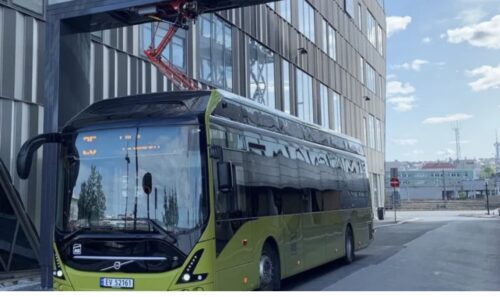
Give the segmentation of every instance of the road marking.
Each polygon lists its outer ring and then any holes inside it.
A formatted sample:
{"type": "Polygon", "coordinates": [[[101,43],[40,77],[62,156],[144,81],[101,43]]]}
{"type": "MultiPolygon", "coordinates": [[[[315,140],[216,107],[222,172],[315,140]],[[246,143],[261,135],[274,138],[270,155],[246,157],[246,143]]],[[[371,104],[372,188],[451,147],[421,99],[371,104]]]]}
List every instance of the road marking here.
{"type": "Polygon", "coordinates": [[[388,224],[377,226],[374,227],[375,230],[380,228],[392,226],[400,225],[405,223],[412,222],[420,220],[420,218],[413,218],[405,220],[396,223],[388,224]]]}

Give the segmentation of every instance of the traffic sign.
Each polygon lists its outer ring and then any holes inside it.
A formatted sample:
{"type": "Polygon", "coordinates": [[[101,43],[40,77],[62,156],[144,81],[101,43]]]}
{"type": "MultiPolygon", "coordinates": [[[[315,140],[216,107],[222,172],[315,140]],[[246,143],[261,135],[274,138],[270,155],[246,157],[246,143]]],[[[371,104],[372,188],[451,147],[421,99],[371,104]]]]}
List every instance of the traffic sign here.
{"type": "Polygon", "coordinates": [[[394,177],[392,178],[391,178],[390,182],[390,186],[394,188],[398,188],[400,186],[400,182],[399,182],[398,178],[394,177]]]}

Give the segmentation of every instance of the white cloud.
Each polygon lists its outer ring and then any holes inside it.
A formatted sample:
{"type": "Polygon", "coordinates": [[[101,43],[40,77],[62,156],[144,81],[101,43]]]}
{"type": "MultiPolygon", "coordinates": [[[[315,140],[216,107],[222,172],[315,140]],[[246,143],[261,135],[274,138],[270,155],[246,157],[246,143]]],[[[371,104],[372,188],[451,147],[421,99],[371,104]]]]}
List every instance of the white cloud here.
{"type": "Polygon", "coordinates": [[[398,69],[402,69],[409,70],[420,71],[423,65],[429,64],[429,61],[420,59],[416,59],[411,62],[409,62],[399,65],[395,65],[391,68],[398,69]]]}
{"type": "Polygon", "coordinates": [[[413,110],[415,106],[414,104],[416,100],[413,96],[408,96],[406,97],[391,97],[387,99],[388,103],[393,105],[393,109],[399,112],[405,112],[413,110]]]}
{"type": "Polygon", "coordinates": [[[409,83],[404,83],[397,81],[389,81],[387,84],[387,96],[390,97],[396,95],[408,95],[413,93],[417,90],[409,83]]]}
{"type": "Polygon", "coordinates": [[[416,139],[394,139],[393,142],[398,145],[405,146],[413,146],[417,144],[418,142],[418,140],[416,139]]]}
{"type": "Polygon", "coordinates": [[[449,158],[455,156],[456,152],[453,150],[449,148],[446,148],[446,149],[438,151],[435,153],[440,157],[449,158]]]}
{"type": "Polygon", "coordinates": [[[448,115],[441,117],[432,117],[428,118],[423,121],[424,124],[439,124],[448,123],[466,120],[473,118],[473,115],[461,113],[457,113],[459,114],[448,115]]]}
{"type": "Polygon", "coordinates": [[[432,39],[430,37],[426,37],[422,39],[422,43],[427,44],[431,43],[432,39]]]}
{"type": "Polygon", "coordinates": [[[469,76],[474,77],[480,77],[475,81],[468,84],[472,89],[472,90],[476,92],[483,91],[491,89],[496,89],[500,88],[500,65],[496,67],[486,65],[466,72],[469,76]]]}
{"type": "Polygon", "coordinates": [[[390,74],[388,75],[387,75],[386,79],[389,80],[395,79],[397,76],[394,74],[390,74]]]}
{"type": "Polygon", "coordinates": [[[462,21],[463,23],[467,25],[476,23],[480,21],[486,17],[488,13],[484,11],[482,7],[475,7],[477,8],[468,9],[461,12],[459,14],[455,19],[462,21]]]}
{"type": "Polygon", "coordinates": [[[391,17],[387,17],[387,35],[389,38],[395,33],[406,30],[407,26],[411,23],[412,19],[410,16],[403,16],[405,17],[397,16],[389,16],[391,17]]]}
{"type": "Polygon", "coordinates": [[[478,47],[483,47],[491,49],[500,49],[500,15],[495,15],[490,21],[474,24],[460,28],[449,30],[447,32],[448,42],[456,44],[464,42],[467,42],[473,46],[478,47]]]}

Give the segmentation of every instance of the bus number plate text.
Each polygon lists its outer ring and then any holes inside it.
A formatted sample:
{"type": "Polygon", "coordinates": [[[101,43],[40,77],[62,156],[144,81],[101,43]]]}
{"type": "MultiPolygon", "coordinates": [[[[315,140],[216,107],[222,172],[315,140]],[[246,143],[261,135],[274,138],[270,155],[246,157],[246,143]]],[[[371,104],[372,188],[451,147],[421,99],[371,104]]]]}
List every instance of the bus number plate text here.
{"type": "Polygon", "coordinates": [[[100,278],[100,287],[105,288],[118,288],[133,289],[134,287],[134,280],[132,279],[111,278],[110,278],[100,278]]]}

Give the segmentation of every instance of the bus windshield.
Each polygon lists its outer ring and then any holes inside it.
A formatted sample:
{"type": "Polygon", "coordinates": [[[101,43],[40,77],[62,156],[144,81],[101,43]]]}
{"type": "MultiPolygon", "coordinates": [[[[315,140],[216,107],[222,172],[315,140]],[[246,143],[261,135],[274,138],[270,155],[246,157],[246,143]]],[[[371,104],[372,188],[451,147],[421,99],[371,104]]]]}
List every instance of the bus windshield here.
{"type": "Polygon", "coordinates": [[[64,185],[63,198],[58,207],[58,228],[65,233],[74,233],[82,230],[119,232],[164,233],[171,237],[197,229],[203,224],[207,215],[203,194],[200,148],[200,129],[196,126],[168,126],[166,127],[136,127],[82,132],[69,136],[70,140],[63,151],[64,185]],[[150,192],[143,189],[143,178],[148,172],[151,176],[150,192]]]}

